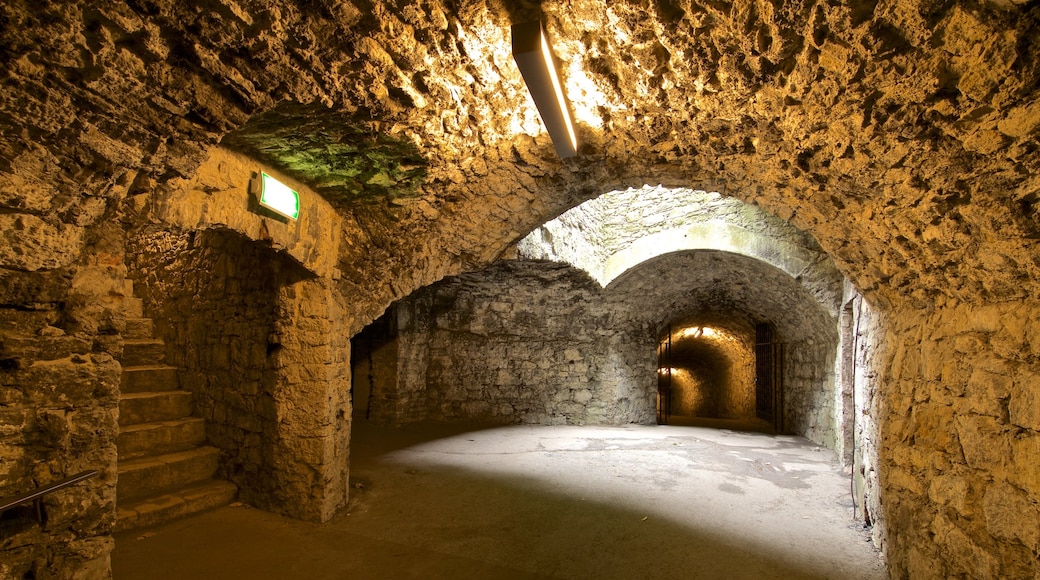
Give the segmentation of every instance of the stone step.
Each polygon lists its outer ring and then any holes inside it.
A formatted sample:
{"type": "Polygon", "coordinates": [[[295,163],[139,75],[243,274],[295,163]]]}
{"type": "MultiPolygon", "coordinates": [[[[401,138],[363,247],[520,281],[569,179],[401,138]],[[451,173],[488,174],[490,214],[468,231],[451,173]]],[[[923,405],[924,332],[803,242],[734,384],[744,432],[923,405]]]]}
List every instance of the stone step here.
{"type": "Polygon", "coordinates": [[[137,393],[149,391],[169,391],[178,389],[180,385],[176,367],[155,365],[149,366],[124,367],[121,376],[121,393],[137,393]]]}
{"type": "Polygon", "coordinates": [[[163,341],[159,339],[129,339],[124,341],[124,349],[120,361],[123,367],[158,365],[164,364],[165,358],[165,345],[163,341]]]}
{"type": "Polygon", "coordinates": [[[205,480],[212,479],[217,469],[218,450],[210,446],[203,446],[194,449],[118,462],[117,504],[129,500],[162,494],[205,480]]]}
{"type": "Polygon", "coordinates": [[[123,334],[124,340],[135,339],[154,339],[154,324],[152,318],[126,318],[126,328],[123,334]]]}
{"type": "Polygon", "coordinates": [[[126,294],[124,298],[124,310],[126,318],[140,318],[144,317],[144,313],[143,300],[132,296],[132,294],[126,294]]]}
{"type": "Polygon", "coordinates": [[[156,421],[166,421],[184,418],[191,415],[193,409],[191,392],[182,390],[171,391],[132,393],[125,393],[120,396],[119,409],[119,426],[122,427],[156,421]]]}
{"type": "Polygon", "coordinates": [[[117,506],[117,520],[115,528],[116,532],[162,524],[171,520],[228,504],[233,501],[237,493],[237,487],[230,482],[221,480],[208,480],[169,493],[123,502],[117,506]]]}
{"type": "Polygon", "coordinates": [[[200,445],[205,441],[205,430],[203,418],[189,417],[184,419],[144,423],[122,428],[117,438],[118,457],[120,461],[148,455],[155,455],[187,450],[200,445]]]}

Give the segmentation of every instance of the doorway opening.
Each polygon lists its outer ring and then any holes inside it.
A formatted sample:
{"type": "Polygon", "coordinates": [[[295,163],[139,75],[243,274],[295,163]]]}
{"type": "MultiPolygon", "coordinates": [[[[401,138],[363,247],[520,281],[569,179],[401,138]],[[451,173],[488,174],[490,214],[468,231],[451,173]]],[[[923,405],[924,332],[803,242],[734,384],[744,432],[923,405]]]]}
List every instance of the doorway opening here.
{"type": "Polygon", "coordinates": [[[734,321],[695,320],[669,326],[658,342],[658,379],[657,424],[716,426],[725,426],[745,430],[780,432],[780,428],[775,422],[781,399],[777,392],[782,390],[781,373],[767,373],[764,380],[760,366],[773,364],[772,360],[763,360],[759,351],[756,325],[734,321]]]}

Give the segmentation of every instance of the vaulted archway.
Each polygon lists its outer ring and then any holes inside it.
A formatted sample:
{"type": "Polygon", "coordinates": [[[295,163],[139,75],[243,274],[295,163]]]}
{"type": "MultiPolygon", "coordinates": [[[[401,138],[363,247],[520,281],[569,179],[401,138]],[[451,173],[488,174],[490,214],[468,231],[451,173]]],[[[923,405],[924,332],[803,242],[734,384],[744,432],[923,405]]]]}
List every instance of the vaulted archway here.
{"type": "MultiPolygon", "coordinates": [[[[327,158],[297,166],[283,128],[299,125],[299,151],[309,154],[345,139],[365,157],[391,156],[333,186],[358,203],[337,207],[344,243],[319,286],[343,307],[337,318],[344,335],[354,335],[393,302],[446,276],[479,269],[499,258],[529,230],[603,191],[653,184],[711,190],[757,205],[810,234],[878,314],[859,328],[875,340],[857,342],[855,325],[840,325],[853,342],[859,384],[877,393],[878,495],[887,498],[885,548],[894,576],[1027,576],[1036,574],[1037,485],[1035,474],[1040,425],[1036,410],[1037,260],[1035,208],[1040,170],[1036,4],[1015,2],[760,3],[549,1],[529,4],[350,2],[115,3],[86,0],[58,3],[5,3],[0,9],[4,94],[0,107],[0,294],[7,461],[0,487],[5,494],[95,466],[102,474],[65,502],[67,524],[30,537],[12,557],[14,574],[66,565],[105,575],[118,477],[115,449],[123,336],[127,239],[156,216],[133,211],[182,190],[218,142],[240,130],[252,140],[224,143],[319,190],[343,176],[327,158]],[[582,143],[578,159],[558,161],[508,55],[508,24],[535,16],[544,20],[558,54],[582,143]],[[350,130],[327,130],[312,118],[336,119],[350,130]]],[[[345,487],[314,501],[338,503],[345,487]]]]}

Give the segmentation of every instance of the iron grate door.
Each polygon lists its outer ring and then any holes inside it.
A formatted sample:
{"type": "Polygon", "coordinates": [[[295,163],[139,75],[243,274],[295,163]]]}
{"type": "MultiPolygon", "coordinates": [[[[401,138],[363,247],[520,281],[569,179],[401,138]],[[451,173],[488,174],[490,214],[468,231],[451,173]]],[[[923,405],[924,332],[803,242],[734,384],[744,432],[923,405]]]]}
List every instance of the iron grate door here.
{"type": "Polygon", "coordinates": [[[772,325],[768,323],[756,324],[756,358],[755,362],[756,376],[755,392],[756,396],[756,417],[772,424],[777,432],[784,432],[783,414],[783,344],[776,341],[772,325]]]}

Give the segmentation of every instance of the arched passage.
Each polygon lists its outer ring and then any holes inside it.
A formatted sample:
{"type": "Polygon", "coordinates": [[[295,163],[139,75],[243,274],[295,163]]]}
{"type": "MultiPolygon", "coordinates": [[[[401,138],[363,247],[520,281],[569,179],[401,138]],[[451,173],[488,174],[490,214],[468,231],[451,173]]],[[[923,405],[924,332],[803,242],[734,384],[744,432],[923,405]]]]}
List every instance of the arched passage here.
{"type": "Polygon", "coordinates": [[[710,321],[718,320],[724,325],[745,329],[741,335],[749,336],[756,324],[770,323],[776,326],[776,340],[785,344],[788,363],[784,365],[785,429],[835,449],[841,449],[844,432],[852,426],[841,425],[835,400],[840,387],[835,378],[835,358],[839,348],[837,319],[825,312],[810,293],[788,274],[753,258],[719,251],[690,251],[663,255],[637,266],[616,279],[605,291],[611,305],[625,305],[633,325],[647,325],[658,333],[669,327],[686,327],[687,320],[710,326],[710,321]]]}
{"type": "Polygon", "coordinates": [[[109,516],[115,485],[112,415],[120,345],[121,245],[111,231],[124,197],[168,193],[194,171],[207,148],[250,117],[290,98],[358,115],[372,136],[388,135],[418,144],[432,164],[419,196],[388,210],[393,219],[359,220],[350,230],[363,233],[340,257],[336,290],[354,307],[343,316],[350,335],[400,297],[443,276],[486,265],[533,225],[609,187],[651,182],[721,184],[730,194],[771,209],[811,232],[885,316],[873,325],[880,349],[863,349],[872,370],[861,373],[883,397],[881,434],[893,569],[900,574],[1035,576],[1038,487],[1034,473],[1039,425],[1036,408],[1037,221],[1037,6],[1029,2],[755,3],[619,3],[547,1],[505,10],[501,3],[371,2],[371,9],[289,1],[250,4],[136,3],[6,3],[3,8],[6,71],[2,153],[4,315],[14,337],[5,341],[4,366],[21,395],[12,394],[15,418],[61,413],[73,399],[91,445],[69,446],[65,437],[37,438],[35,421],[24,421],[6,451],[14,456],[8,488],[41,472],[63,473],[82,460],[105,470],[74,518],[76,543],[50,532],[15,568],[21,572],[34,560],[106,566],[109,516]],[[557,38],[566,86],[578,109],[584,157],[559,164],[508,58],[508,23],[537,13],[557,38]],[[100,396],[86,400],[69,387],[45,396],[31,367],[56,360],[62,385],[88,370],[100,396]],[[75,355],[100,355],[88,366],[67,362],[69,350],[53,329],[75,336],[75,355]]]}
{"type": "Polygon", "coordinates": [[[668,412],[658,414],[658,423],[688,424],[697,419],[722,419],[746,424],[756,422],[755,357],[753,330],[741,325],[734,319],[712,323],[701,316],[678,324],[679,321],[669,322],[667,334],[660,341],[658,350],[659,408],[665,408],[668,412]]]}

